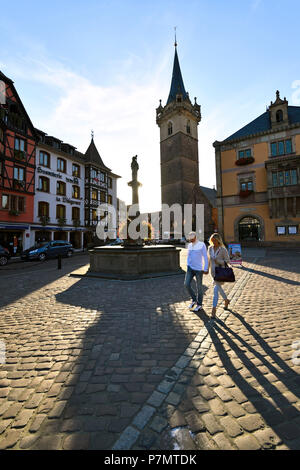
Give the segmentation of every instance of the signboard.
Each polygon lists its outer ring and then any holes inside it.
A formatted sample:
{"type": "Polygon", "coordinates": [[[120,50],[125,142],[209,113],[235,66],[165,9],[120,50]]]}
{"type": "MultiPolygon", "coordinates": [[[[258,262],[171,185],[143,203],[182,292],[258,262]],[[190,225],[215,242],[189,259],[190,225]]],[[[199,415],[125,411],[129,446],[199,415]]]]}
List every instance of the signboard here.
{"type": "Polygon", "coordinates": [[[241,245],[239,244],[229,244],[228,247],[229,255],[231,264],[238,264],[242,265],[242,254],[241,245]]]}

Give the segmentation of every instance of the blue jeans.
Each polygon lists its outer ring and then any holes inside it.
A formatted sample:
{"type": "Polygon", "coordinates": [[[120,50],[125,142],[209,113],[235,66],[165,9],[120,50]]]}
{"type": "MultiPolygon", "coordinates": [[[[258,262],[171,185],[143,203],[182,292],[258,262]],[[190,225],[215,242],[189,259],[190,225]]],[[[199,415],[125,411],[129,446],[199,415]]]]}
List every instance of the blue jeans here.
{"type": "Polygon", "coordinates": [[[197,302],[198,305],[202,305],[203,295],[202,285],[203,271],[200,271],[194,270],[188,266],[185,278],[184,285],[191,297],[194,302],[197,302]],[[194,277],[196,277],[196,283],[197,295],[191,286],[191,283],[194,277]]]}
{"type": "Polygon", "coordinates": [[[228,299],[224,291],[219,283],[215,282],[214,289],[213,303],[213,307],[217,307],[219,294],[220,293],[224,300],[228,299]]]}

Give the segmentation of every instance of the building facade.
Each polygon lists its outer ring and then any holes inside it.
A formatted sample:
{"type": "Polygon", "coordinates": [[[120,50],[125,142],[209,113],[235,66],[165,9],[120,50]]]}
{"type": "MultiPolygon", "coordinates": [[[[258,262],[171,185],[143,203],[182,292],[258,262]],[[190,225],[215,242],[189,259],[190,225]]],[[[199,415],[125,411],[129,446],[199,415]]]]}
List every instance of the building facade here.
{"type": "Polygon", "coordinates": [[[75,147],[60,140],[41,131],[36,130],[39,138],[36,154],[35,191],[34,218],[34,223],[31,227],[31,238],[32,244],[39,241],[61,240],[70,241],[75,249],[83,249],[84,215],[85,166],[81,158],[77,156],[75,147]]]}
{"type": "Polygon", "coordinates": [[[33,125],[14,86],[13,81],[0,72],[1,93],[0,108],[0,244],[9,249],[11,255],[16,255],[30,246],[30,226],[33,221],[34,215],[35,169],[36,147],[37,136],[33,125]]]}
{"type": "Polygon", "coordinates": [[[110,238],[117,238],[117,212],[118,208],[117,193],[117,179],[121,177],[114,173],[104,164],[95,144],[93,136],[91,142],[85,154],[76,153],[81,158],[85,165],[85,185],[84,208],[84,221],[85,225],[84,246],[88,246],[99,242],[96,232],[97,223],[102,220],[105,231],[112,226],[112,232],[110,232],[110,238]],[[116,216],[114,217],[107,211],[103,214],[99,212],[101,204],[108,204],[114,207],[116,216]],[[103,218],[106,218],[104,223],[103,218]]]}
{"type": "Polygon", "coordinates": [[[245,244],[265,245],[300,244],[300,107],[288,105],[288,100],[280,98],[279,91],[276,91],[276,101],[271,103],[266,112],[223,141],[214,143],[215,151],[217,186],[218,227],[227,242],[241,242],[245,244]]]}

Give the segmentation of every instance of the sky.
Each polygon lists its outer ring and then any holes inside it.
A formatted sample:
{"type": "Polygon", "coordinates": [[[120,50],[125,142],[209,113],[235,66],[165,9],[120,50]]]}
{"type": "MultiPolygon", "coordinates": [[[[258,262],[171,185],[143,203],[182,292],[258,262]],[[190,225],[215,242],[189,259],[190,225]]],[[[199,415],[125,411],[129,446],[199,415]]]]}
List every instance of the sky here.
{"type": "Polygon", "coordinates": [[[174,26],[177,32],[177,50],[185,87],[192,101],[195,96],[201,107],[202,119],[198,126],[199,170],[200,185],[212,187],[216,184],[213,141],[224,139],[263,113],[271,101],[275,101],[275,93],[278,88],[282,97],[286,97],[291,105],[300,105],[299,21],[300,7],[298,0],[191,0],[187,2],[176,0],[55,0],[49,2],[15,0],[11,2],[0,0],[0,70],[13,80],[20,97],[35,127],[76,147],[80,152],[85,152],[90,142],[92,129],[97,148],[106,166],[121,177],[118,181],[118,198],[131,203],[131,191],[127,184],[131,179],[131,157],[138,154],[141,211],[160,211],[161,198],[160,185],[160,156],[159,129],[156,123],[156,110],[160,99],[166,104],[170,87],[174,55],[174,26]]]}

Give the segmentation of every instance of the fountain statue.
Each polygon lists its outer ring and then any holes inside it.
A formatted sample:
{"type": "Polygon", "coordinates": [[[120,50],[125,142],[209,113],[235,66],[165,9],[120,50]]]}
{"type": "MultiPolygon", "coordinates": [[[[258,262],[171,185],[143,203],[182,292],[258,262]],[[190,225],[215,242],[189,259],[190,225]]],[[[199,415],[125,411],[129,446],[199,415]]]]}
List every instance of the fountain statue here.
{"type": "MultiPolygon", "coordinates": [[[[138,173],[139,167],[136,154],[132,159],[131,163],[132,179],[128,184],[132,189],[132,205],[136,205],[137,210],[135,216],[128,216],[125,222],[126,236],[122,246],[100,246],[89,250],[90,260],[90,267],[85,276],[90,277],[125,280],[131,280],[144,279],[168,275],[181,274],[185,273],[180,266],[180,249],[170,245],[154,245],[146,246],[140,236],[136,239],[130,238],[128,231],[130,223],[140,216],[139,205],[139,196],[138,191],[141,184],[138,180],[138,173]]],[[[140,233],[139,223],[136,228],[136,233],[140,233]]]]}

